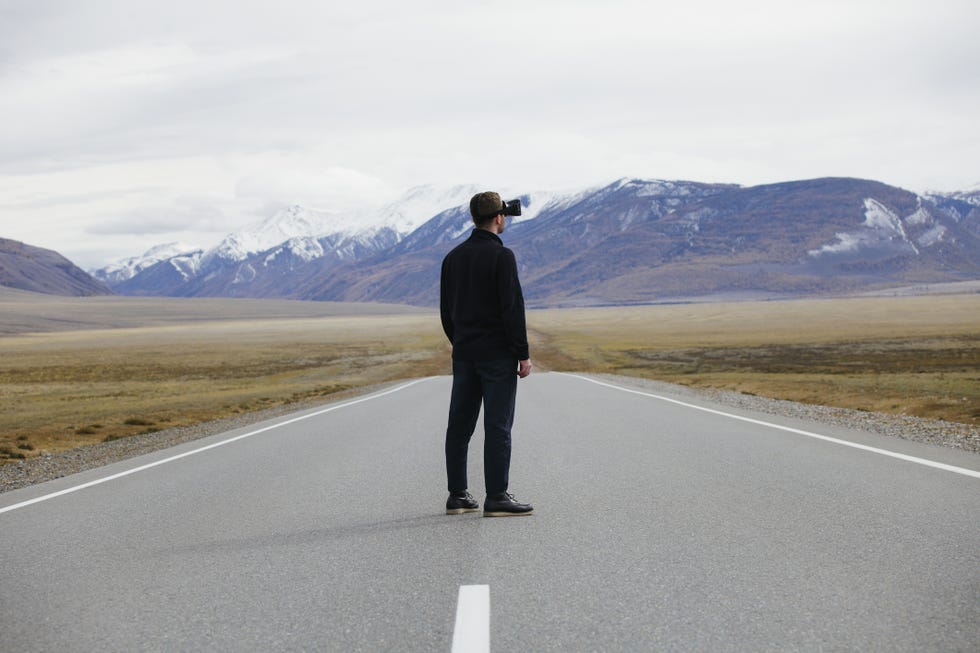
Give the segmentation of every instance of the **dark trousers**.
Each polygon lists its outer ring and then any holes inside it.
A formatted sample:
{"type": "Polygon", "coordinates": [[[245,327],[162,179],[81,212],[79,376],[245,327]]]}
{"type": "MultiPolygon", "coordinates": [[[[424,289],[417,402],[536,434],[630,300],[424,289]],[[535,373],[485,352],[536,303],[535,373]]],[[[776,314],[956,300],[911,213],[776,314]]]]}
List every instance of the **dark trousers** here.
{"type": "Polygon", "coordinates": [[[467,457],[469,441],[474,431],[482,402],[484,412],[484,470],[486,493],[490,495],[504,492],[508,489],[511,446],[511,429],[514,421],[517,381],[517,360],[508,358],[488,361],[453,361],[453,383],[445,445],[448,488],[450,492],[459,492],[467,489],[467,457]]]}

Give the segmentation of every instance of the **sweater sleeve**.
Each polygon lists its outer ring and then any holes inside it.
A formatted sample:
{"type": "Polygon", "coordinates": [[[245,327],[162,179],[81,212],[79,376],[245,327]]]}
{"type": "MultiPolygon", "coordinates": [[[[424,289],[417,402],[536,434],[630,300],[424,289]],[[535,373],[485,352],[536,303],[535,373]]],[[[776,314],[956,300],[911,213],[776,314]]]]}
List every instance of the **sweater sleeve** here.
{"type": "Polygon", "coordinates": [[[448,274],[448,258],[442,262],[440,285],[440,313],[442,326],[445,333],[451,344],[453,343],[454,325],[452,320],[451,291],[449,285],[451,281],[448,274]]]}
{"type": "Polygon", "coordinates": [[[498,273],[498,296],[502,323],[510,348],[519,361],[529,359],[529,349],[526,331],[525,306],[515,258],[511,250],[504,248],[499,262],[498,273]]]}

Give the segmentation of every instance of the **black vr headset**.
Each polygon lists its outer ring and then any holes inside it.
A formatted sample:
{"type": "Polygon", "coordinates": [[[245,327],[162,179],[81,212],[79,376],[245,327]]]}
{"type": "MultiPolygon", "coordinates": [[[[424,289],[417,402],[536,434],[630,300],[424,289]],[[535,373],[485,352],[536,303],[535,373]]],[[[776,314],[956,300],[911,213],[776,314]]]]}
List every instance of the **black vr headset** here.
{"type": "Polygon", "coordinates": [[[507,216],[520,216],[522,209],[520,199],[511,200],[502,202],[503,205],[501,209],[490,214],[482,216],[483,219],[488,219],[502,213],[507,216]]]}

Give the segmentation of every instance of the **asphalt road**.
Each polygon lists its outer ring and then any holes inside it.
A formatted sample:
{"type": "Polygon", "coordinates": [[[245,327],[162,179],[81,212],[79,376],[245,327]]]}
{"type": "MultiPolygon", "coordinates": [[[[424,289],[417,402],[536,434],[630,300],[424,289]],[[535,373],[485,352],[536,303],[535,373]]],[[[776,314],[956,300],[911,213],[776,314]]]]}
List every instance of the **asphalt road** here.
{"type": "MultiPolygon", "coordinates": [[[[450,380],[444,377],[393,387],[385,394],[344,402],[0,496],[0,648],[4,651],[188,651],[195,650],[450,651],[461,587],[485,586],[492,651],[978,651],[980,643],[980,456],[921,444],[747,413],[711,412],[561,374],[539,374],[520,382],[511,490],[537,508],[532,517],[493,519],[446,515],[442,442],[450,380]],[[822,435],[911,457],[905,459],[814,437],[822,435]]],[[[471,448],[471,490],[482,500],[481,435],[471,448]]]]}

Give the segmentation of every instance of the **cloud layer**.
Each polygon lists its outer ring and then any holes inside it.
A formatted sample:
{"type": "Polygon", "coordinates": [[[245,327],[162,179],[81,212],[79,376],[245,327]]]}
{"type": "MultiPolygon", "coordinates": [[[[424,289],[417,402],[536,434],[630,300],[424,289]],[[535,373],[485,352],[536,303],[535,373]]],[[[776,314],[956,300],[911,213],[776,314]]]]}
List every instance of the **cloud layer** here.
{"type": "Polygon", "coordinates": [[[793,3],[759,0],[736,3],[700,0],[685,3],[520,1],[395,3],[247,2],[48,1],[13,0],[0,4],[0,235],[59,250],[85,266],[136,253],[164,239],[209,244],[230,230],[291,202],[337,212],[385,202],[412,184],[470,182],[515,188],[565,188],[630,176],[755,183],[829,175],[869,177],[916,190],[968,188],[980,181],[974,157],[980,146],[980,46],[972,31],[980,18],[980,6],[968,0],[793,3]]]}

